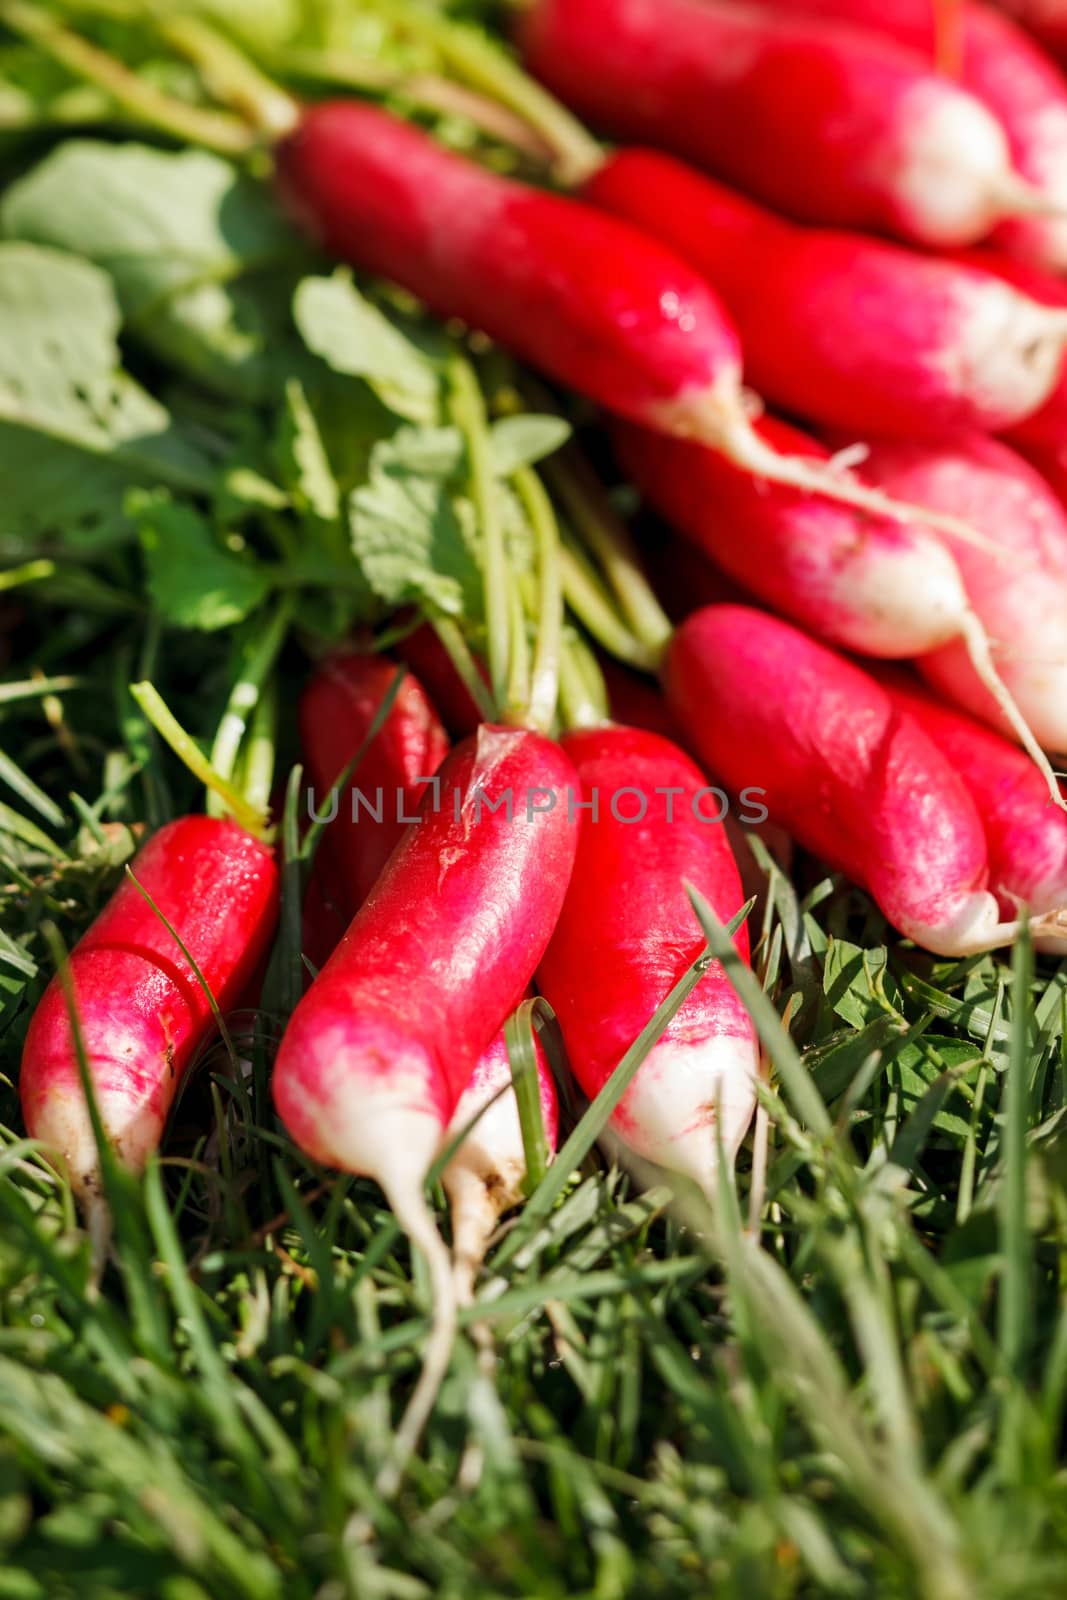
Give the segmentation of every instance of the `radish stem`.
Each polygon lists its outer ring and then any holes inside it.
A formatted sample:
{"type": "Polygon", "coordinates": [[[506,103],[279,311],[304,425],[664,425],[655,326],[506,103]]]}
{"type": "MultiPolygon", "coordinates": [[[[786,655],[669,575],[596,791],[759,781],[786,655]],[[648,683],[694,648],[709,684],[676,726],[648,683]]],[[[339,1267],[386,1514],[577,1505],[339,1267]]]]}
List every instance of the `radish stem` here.
{"type": "Polygon", "coordinates": [[[553,174],[565,186],[579,183],[601,164],[602,152],[598,143],[587,133],[582,123],[503,52],[473,29],[447,20],[420,6],[396,4],[396,0],[373,0],[373,8],[401,26],[431,42],[446,65],[475,88],[491,95],[539,133],[554,154],[553,174]]]}
{"type": "Polygon", "coordinates": [[[566,543],[560,546],[560,563],[564,595],[569,605],[597,641],[613,656],[644,671],[655,672],[661,652],[650,650],[638,641],[619,620],[597,577],[579,553],[566,543]]]}
{"type": "Polygon", "coordinates": [[[539,596],[536,641],[528,708],[529,724],[545,732],[551,727],[559,691],[559,670],[563,608],[559,532],[551,502],[538,477],[529,467],[523,467],[515,474],[513,481],[537,540],[539,577],[539,596]]]}
{"type": "Polygon", "coordinates": [[[254,837],[263,840],[269,834],[263,815],[229,782],[218,773],[192,737],[180,724],[152,684],[142,682],[130,685],[130,694],[151,725],[205,787],[223,801],[227,811],[239,825],[254,837]]]}
{"type": "Polygon", "coordinates": [[[479,672],[461,631],[452,619],[441,616],[429,615],[427,619],[452,665],[478,710],[482,721],[494,721],[499,713],[493,696],[479,672]]]}
{"type": "Polygon", "coordinates": [[[299,104],[294,98],[255,67],[245,54],[201,19],[191,16],[163,16],[153,21],[165,38],[195,63],[209,88],[219,99],[232,106],[269,138],[281,137],[292,131],[299,119],[299,104]]]}
{"type": "Polygon", "coordinates": [[[574,527],[596,558],[603,576],[618,601],[626,621],[639,641],[658,657],[667,644],[673,629],[649,584],[629,532],[610,504],[604,491],[584,462],[569,452],[567,458],[546,464],[546,474],[563,503],[574,527]]]}
{"type": "MultiPolygon", "coordinates": [[[[282,601],[265,628],[246,646],[245,663],[233,686],[211,750],[210,761],[215,772],[228,782],[232,779],[241,742],[247,730],[249,717],[254,713],[265,681],[270,673],[284,642],[293,615],[294,600],[287,595],[282,601]]],[[[213,806],[209,797],[208,809],[210,814],[220,814],[213,806]]]]}
{"type": "Polygon", "coordinates": [[[470,363],[457,354],[450,362],[453,419],[466,442],[470,479],[470,491],[484,542],[483,563],[485,608],[490,676],[494,696],[498,704],[506,703],[510,649],[511,607],[508,592],[508,574],[483,396],[470,363]]]}
{"type": "Polygon", "coordinates": [[[133,116],[184,141],[195,143],[227,155],[245,155],[257,145],[256,135],[243,121],[225,112],[194,107],[162,91],[71,30],[62,26],[28,0],[5,0],[0,9],[0,18],[12,31],[31,41],[75,75],[104,89],[116,103],[133,116]]]}

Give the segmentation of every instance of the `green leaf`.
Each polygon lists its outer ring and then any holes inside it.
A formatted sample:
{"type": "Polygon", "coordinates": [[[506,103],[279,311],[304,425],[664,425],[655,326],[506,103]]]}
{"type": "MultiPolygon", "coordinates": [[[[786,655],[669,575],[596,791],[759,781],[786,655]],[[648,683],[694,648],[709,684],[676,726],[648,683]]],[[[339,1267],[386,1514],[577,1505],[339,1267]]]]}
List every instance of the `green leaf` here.
{"type": "Polygon", "coordinates": [[[390,461],[388,444],[375,449],[370,480],[350,496],[349,523],[353,550],[365,577],[378,598],[390,604],[426,603],[449,615],[476,615],[480,592],[479,571],[462,524],[441,479],[413,473],[390,461]]]}
{"type": "Polygon", "coordinates": [[[89,546],[115,536],[126,526],[121,507],[121,494],[130,483],[160,483],[202,491],[212,484],[212,465],[180,434],[166,408],[120,369],[117,345],[118,310],[109,278],[88,263],[28,244],[0,244],[0,475],[5,483],[4,532],[14,547],[57,533],[89,546]]]}
{"type": "Polygon", "coordinates": [[[394,322],[360,293],[348,272],[342,269],[329,278],[307,277],[297,287],[292,314],[309,349],[322,358],[333,371],[365,380],[384,404],[397,415],[417,423],[432,423],[437,419],[440,375],[427,353],[394,322]]]}
{"type": "Polygon", "coordinates": [[[263,396],[300,351],[288,314],[293,272],[283,265],[294,258],[298,247],[264,186],[250,181],[220,157],[201,151],[166,152],[134,143],[113,144],[73,139],[61,145],[9,191],[0,210],[0,226],[7,235],[68,251],[91,260],[110,275],[131,333],[165,359],[224,392],[251,397],[263,396]]]}
{"type": "Polygon", "coordinates": [[[173,501],[165,495],[139,496],[135,510],[146,565],[148,592],[158,612],[174,626],[208,632],[237,624],[263,603],[272,588],[270,575],[248,559],[225,551],[217,543],[207,522],[189,505],[173,501]]]}
{"type": "Polygon", "coordinates": [[[509,477],[521,467],[532,465],[555,452],[568,440],[572,431],[568,423],[561,418],[545,414],[531,413],[504,418],[494,423],[490,431],[494,470],[502,477],[509,477]]]}
{"type": "Polygon", "coordinates": [[[333,471],[316,417],[303,386],[297,379],[290,379],[285,389],[285,405],[275,451],[281,478],[300,510],[314,520],[333,524],[340,517],[341,491],[333,471]]]}

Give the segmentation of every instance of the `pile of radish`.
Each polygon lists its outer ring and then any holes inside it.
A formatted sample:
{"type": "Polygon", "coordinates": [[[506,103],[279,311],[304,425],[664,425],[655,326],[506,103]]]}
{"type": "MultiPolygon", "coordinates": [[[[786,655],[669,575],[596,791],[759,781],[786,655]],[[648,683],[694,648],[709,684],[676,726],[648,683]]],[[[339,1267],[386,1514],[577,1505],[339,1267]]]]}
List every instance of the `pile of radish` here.
{"type": "MultiPolygon", "coordinates": [[[[509,489],[537,537],[536,575],[511,573],[499,529],[481,529],[485,608],[460,649],[432,607],[309,664],[297,721],[305,778],[327,823],[305,881],[309,982],[284,1026],[273,1067],[273,1106],[293,1142],[316,1164],[376,1180],[431,1271],[434,1327],[422,1374],[379,1486],[393,1488],[432,1403],[494,1229],[557,1148],[557,1078],[592,1102],[706,944],[689,895],[695,889],[732,934],[740,963],[759,959],[731,839],[741,796],[804,853],[868,893],[913,960],[962,958],[1013,943],[1028,923],[1039,951],[1067,954],[1067,820],[1054,763],[1067,741],[1067,167],[1067,81],[1045,48],[1067,53],[1067,32],[1044,6],[856,0],[529,0],[512,41],[527,70],[589,125],[564,170],[571,193],[489,169],[388,109],[352,98],[295,106],[274,152],[275,194],[286,215],[325,251],[514,357],[518,389],[540,377],[656,523],[654,539],[680,535],[712,562],[708,598],[687,575],[678,627],[663,614],[614,507],[578,457],[509,468],[509,489]],[[423,1191],[443,1157],[454,1253],[450,1257],[423,1191]],[[643,692],[606,666],[615,721],[588,636],[646,673],[643,692]],[[552,1068],[533,1015],[559,1025],[552,1068]],[[744,382],[788,416],[763,415],[744,382]]],[[[182,1077],[223,1013],[257,984],[278,914],[279,834],[228,782],[216,784],[209,817],[184,817],[156,833],[41,1001],[26,1040],[20,1088],[28,1131],[64,1159],[77,1195],[98,1206],[104,1187],[93,1116],[119,1162],[137,1172],[157,1147],[182,1077]]],[[[756,1031],[726,966],[709,961],[605,1120],[611,1150],[690,1179],[711,1203],[752,1122],[761,1067],[756,1031]]],[[[472,433],[464,441],[472,505],[482,508],[489,470],[472,433]]],[[[512,113],[548,100],[516,89],[513,63],[499,83],[512,113]]]]}

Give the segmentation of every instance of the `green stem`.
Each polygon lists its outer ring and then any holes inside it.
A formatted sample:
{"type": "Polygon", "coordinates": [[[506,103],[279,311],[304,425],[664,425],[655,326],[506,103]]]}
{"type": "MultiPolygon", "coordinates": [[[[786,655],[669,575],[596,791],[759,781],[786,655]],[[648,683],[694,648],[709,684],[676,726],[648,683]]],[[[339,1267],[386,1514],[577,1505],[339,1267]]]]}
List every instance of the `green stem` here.
{"type": "Polygon", "coordinates": [[[452,665],[478,710],[481,720],[492,722],[497,720],[500,713],[497,703],[478,670],[473,657],[459,628],[452,619],[439,616],[429,616],[428,620],[452,665]]]}
{"type": "Polygon", "coordinates": [[[4,0],[0,7],[0,20],[16,34],[31,41],[77,77],[99,86],[130,115],[178,138],[229,155],[245,155],[258,143],[254,132],[240,119],[224,112],[192,106],[160,90],[78,34],[60,25],[30,0],[4,0]]]}
{"type": "Polygon", "coordinates": [[[529,467],[524,467],[514,474],[513,481],[537,541],[539,577],[539,600],[535,651],[528,711],[528,724],[543,731],[551,727],[558,697],[563,607],[559,532],[551,502],[538,477],[529,467]]]}
{"type": "Polygon", "coordinates": [[[247,799],[264,817],[268,816],[275,769],[278,697],[275,681],[270,679],[260,694],[251,721],[248,740],[244,751],[241,788],[247,799]]]}
{"type": "Polygon", "coordinates": [[[504,721],[512,725],[528,725],[531,692],[530,661],[526,613],[521,589],[513,574],[509,574],[508,596],[509,600],[511,653],[504,721]]]}
{"type": "Polygon", "coordinates": [[[0,572],[0,592],[5,592],[27,584],[54,576],[57,570],[54,562],[46,559],[37,559],[0,572]]]}
{"type": "Polygon", "coordinates": [[[595,575],[577,552],[565,543],[559,548],[563,590],[567,603],[602,647],[610,654],[642,671],[656,672],[661,652],[649,650],[624,627],[595,575]]]}
{"type": "Polygon", "coordinates": [[[130,685],[130,693],[148,721],[195,777],[207,788],[222,799],[228,812],[238,824],[255,837],[266,838],[268,834],[265,818],[236,788],[217,773],[190,734],[183,728],[152,684],[147,681],[130,685]]]}
{"type": "Polygon", "coordinates": [[[470,490],[484,543],[484,590],[490,676],[494,697],[499,706],[507,702],[511,611],[507,565],[484,399],[473,368],[462,356],[454,355],[450,362],[453,420],[465,438],[470,472],[470,490]]]}
{"type": "Polygon", "coordinates": [[[584,462],[570,453],[568,459],[550,461],[545,465],[546,476],[563,503],[576,531],[594,556],[634,635],[650,651],[661,654],[673,632],[672,624],[660,605],[644,573],[637,550],[627,529],[612,507],[604,491],[584,462]]]}
{"type": "Polygon", "coordinates": [[[606,706],[601,706],[592,692],[581,653],[585,648],[583,642],[575,636],[565,642],[561,651],[559,673],[559,694],[563,724],[568,728],[598,727],[610,720],[606,706]]]}
{"type": "Polygon", "coordinates": [[[189,16],[153,18],[162,36],[196,65],[209,89],[221,100],[234,108],[272,141],[290,133],[299,121],[300,109],[297,100],[259,70],[245,54],[200,18],[189,16]]]}
{"type": "MultiPolygon", "coordinates": [[[[293,596],[285,596],[273,616],[256,638],[246,647],[244,664],[232,688],[211,749],[210,762],[215,773],[228,782],[233,778],[241,743],[248,728],[249,719],[255,711],[265,682],[273,667],[284,642],[292,619],[294,604],[293,596]]],[[[218,814],[209,796],[208,812],[218,814]]]]}
{"type": "Polygon", "coordinates": [[[542,137],[553,157],[553,173],[564,186],[577,186],[602,164],[603,155],[599,145],[578,120],[510,58],[505,51],[473,29],[440,16],[419,5],[393,0],[373,0],[374,8],[405,29],[427,40],[436,48],[446,66],[474,88],[488,94],[513,111],[542,137]]]}
{"type": "Polygon", "coordinates": [[[543,139],[525,121],[496,99],[487,97],[466,86],[433,73],[405,71],[342,49],[294,49],[266,57],[273,71],[312,83],[347,87],[371,93],[398,95],[419,110],[466,118],[486,134],[542,164],[550,153],[543,139]]]}

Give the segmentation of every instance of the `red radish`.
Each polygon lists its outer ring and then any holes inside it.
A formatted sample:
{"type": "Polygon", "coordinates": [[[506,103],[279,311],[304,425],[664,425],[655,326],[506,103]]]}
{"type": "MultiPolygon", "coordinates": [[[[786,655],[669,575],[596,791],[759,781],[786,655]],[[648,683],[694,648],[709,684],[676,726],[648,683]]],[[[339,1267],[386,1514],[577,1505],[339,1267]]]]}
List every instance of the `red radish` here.
{"type": "Polygon", "coordinates": [[[887,232],[934,248],[977,241],[1004,217],[1038,204],[1032,189],[1012,171],[1006,135],[994,116],[974,97],[930,68],[911,51],[863,30],[807,17],[783,16],[777,8],[715,0],[536,0],[520,23],[520,40],[528,66],[561,98],[597,126],[618,137],[646,140],[694,160],[788,214],[813,222],[887,232]]]}
{"type": "Polygon", "coordinates": [[[313,970],[308,976],[305,987],[309,985],[314,975],[325,965],[347,930],[350,916],[346,916],[335,896],[331,868],[325,853],[321,850],[312,868],[304,899],[302,922],[302,954],[313,970]]]}
{"type": "Polygon", "coordinates": [[[967,786],[985,829],[989,859],[989,882],[1004,915],[1013,916],[1022,901],[1036,914],[1058,911],[1065,913],[1065,932],[1038,940],[1042,949],[1067,954],[1067,814],[1047,803],[1046,789],[1026,756],[1003,737],[940,701],[901,671],[878,676],[897,706],[920,724],[967,786]]]}
{"type": "Polygon", "coordinates": [[[276,153],[279,191],[292,214],[334,253],[413,292],[440,316],[461,318],[525,359],[610,409],[668,432],[698,438],[763,477],[800,485],[893,515],[922,515],[912,508],[894,508],[847,477],[775,456],[751,429],[743,402],[738,336],[711,287],[685,263],[644,233],[578,201],[545,193],[491,173],[443,149],[416,128],[367,104],[332,102],[310,108],[276,153]]]}
{"type": "MultiPolygon", "coordinates": [[[[574,1073],[586,1094],[593,1098],[674,984],[701,951],[704,941],[683,887],[689,880],[704,894],[723,922],[734,916],[743,902],[738,871],[717,813],[720,806],[702,774],[677,746],[655,734],[614,725],[567,734],[562,742],[577,771],[586,805],[596,800],[600,810],[582,812],[575,869],[559,921],[538,972],[538,986],[557,1013],[574,1073]]],[[[729,1160],[735,1155],[755,1109],[758,1051],[752,1023],[722,968],[716,963],[683,1005],[637,1073],[609,1124],[625,1145],[645,1159],[686,1174],[712,1195],[719,1137],[729,1160]]],[[[739,954],[748,959],[748,933],[742,927],[734,938],[739,954]]]]}
{"type": "MultiPolygon", "coordinates": [[[[410,825],[421,796],[447,754],[448,740],[419,682],[409,673],[403,679],[380,730],[365,752],[353,779],[353,790],[341,797],[339,816],[329,827],[323,841],[333,843],[349,918],[365,900],[393,848],[410,825]],[[379,823],[368,817],[353,823],[350,795],[358,789],[373,806],[380,790],[386,811],[379,823]]],[[[481,1056],[455,1110],[445,1138],[447,1142],[480,1112],[479,1121],[446,1167],[442,1180],[451,1205],[458,1283],[467,1301],[489,1237],[501,1213],[520,1202],[525,1156],[504,1031],[500,1032],[481,1056]]],[[[308,685],[301,702],[302,745],[318,786],[327,790],[352,761],[373,724],[399,668],[377,655],[350,654],[326,663],[308,685]]],[[[536,1056],[545,1128],[551,1150],[555,1148],[557,1109],[555,1089],[545,1055],[538,1042],[536,1056]]]]}
{"type": "Polygon", "coordinates": [[[772,820],[781,824],[798,842],[868,891],[891,923],[920,946],[944,956],[962,956],[1012,942],[1017,924],[1000,920],[997,902],[987,888],[989,859],[981,821],[964,784],[935,744],[867,672],[787,623],[747,607],[713,606],[694,614],[675,633],[664,665],[668,698],[687,727],[705,765],[731,789],[759,786],[772,820]]]}
{"type": "MultiPolygon", "coordinates": [[[[967,664],[970,677],[1002,714],[1044,774],[1051,793],[1060,791],[1027,722],[1031,701],[1016,706],[996,674],[987,633],[999,637],[988,617],[968,595],[954,554],[933,534],[863,517],[852,510],[781,486],[760,486],[708,450],[620,423],[614,433],[620,460],[629,477],[658,510],[752,594],[831,643],[872,656],[903,659],[946,650],[967,664]]],[[[823,448],[783,423],[766,419],[758,426],[772,448],[821,456],[823,448]]],[[[960,561],[1000,582],[999,562],[960,539],[960,561]]],[[[972,514],[980,526],[979,507],[952,505],[956,515],[972,514]]],[[[923,482],[914,483],[912,493],[926,489],[923,482]]],[[[945,505],[930,492],[931,504],[945,505]]]]}
{"type": "MultiPolygon", "coordinates": [[[[1053,61],[1009,18],[979,0],[965,0],[959,7],[959,83],[991,112],[1005,132],[1013,168],[1062,215],[1067,211],[1067,82],[1053,61]]],[[[938,6],[925,0],[769,0],[774,12],[849,23],[889,36],[934,61],[938,46],[938,6]]],[[[1054,267],[1067,266],[1067,219],[1024,217],[1001,223],[992,237],[1006,250],[1054,267]]]]}
{"type": "Polygon", "coordinates": [[[679,742],[679,732],[663,694],[653,681],[638,674],[605,655],[600,655],[597,660],[605,680],[613,721],[624,726],[655,734],[662,738],[679,742]]]}
{"type": "MultiPolygon", "coordinates": [[[[958,259],[994,273],[1035,301],[1050,308],[1067,311],[1067,280],[1033,265],[998,252],[976,250],[959,253],[958,259]]],[[[1061,372],[1060,379],[1041,407],[1007,431],[1007,438],[1026,453],[1035,448],[1041,451],[1054,450],[1067,444],[1067,372],[1061,372]]]]}
{"type": "Polygon", "coordinates": [[[1063,0],[997,0],[998,7],[1013,16],[1019,24],[1042,43],[1046,49],[1062,63],[1067,64],[1067,3],[1063,0]]]}
{"type": "Polygon", "coordinates": [[[1003,430],[1038,409],[1058,380],[1067,321],[973,264],[917,255],[858,235],[795,227],[668,156],[637,149],[623,151],[608,160],[584,188],[587,198],[654,234],[703,272],[719,291],[741,330],[748,374],[768,399],[781,407],[848,430],[926,438],[961,426],[1003,430]]]}
{"type": "Polygon", "coordinates": [[[277,1056],[272,1087],[278,1112],[294,1140],[317,1161],[377,1179],[402,1226],[427,1258],[434,1291],[434,1329],[419,1381],[378,1484],[391,1489],[416,1442],[450,1357],[456,1302],[451,1263],[425,1203],[423,1183],[476,1064],[522,996],[556,923],[573,863],[576,835],[567,798],[577,779],[560,746],[530,730],[485,725],[449,754],[420,812],[421,821],[409,828],[334,954],[294,1011],[277,1056]]]}
{"type": "MultiPolygon", "coordinates": [[[[448,732],[455,738],[462,738],[474,732],[482,719],[478,707],[452,662],[443,644],[429,623],[422,623],[398,642],[395,648],[396,653],[408,666],[431,696],[433,704],[448,732]]],[[[483,678],[487,682],[488,674],[483,670],[483,678]]]]}
{"type": "MultiPolygon", "coordinates": [[[[863,470],[892,492],[913,493],[970,521],[1003,552],[1000,560],[959,540],[948,540],[963,578],[969,601],[991,641],[999,676],[1041,744],[1052,750],[1067,750],[1067,511],[1038,473],[1007,446],[978,434],[931,446],[889,442],[873,445],[863,470]]],[[[977,677],[963,645],[954,641],[923,657],[919,664],[924,675],[946,696],[994,725],[1003,726],[1001,711],[977,677]]]]}
{"type": "MultiPolygon", "coordinates": [[[[133,882],[125,880],[69,955],[69,969],[89,1070],[104,1129],[121,1164],[138,1173],[158,1145],[181,1078],[215,1026],[205,991],[167,928],[133,882]]],[[[278,875],[271,849],[231,821],[189,815],[165,825],[142,847],[131,867],[137,882],[180,936],[223,1012],[235,1006],[270,943],[277,915],[278,875]]],[[[101,1198],[99,1158],[84,1094],[63,984],[58,975],[52,979],[31,1020],[22,1056],[20,1095],[28,1132],[63,1156],[76,1194],[90,1206],[101,1198]]]]}
{"type": "MultiPolygon", "coordinates": [[[[454,1259],[460,1303],[469,1303],[490,1236],[504,1212],[521,1203],[526,1172],[526,1159],[505,1034],[502,1029],[479,1059],[472,1076],[459,1101],[445,1137],[450,1141],[477,1116],[478,1120],[444,1170],[442,1181],[452,1212],[454,1259]]],[[[558,1130],[558,1103],[553,1077],[539,1038],[535,1037],[534,1048],[543,1126],[549,1151],[555,1153],[558,1130]]]]}
{"type": "MultiPolygon", "coordinates": [[[[370,891],[418,805],[427,782],[436,773],[448,750],[448,737],[417,679],[405,673],[386,719],[365,752],[353,777],[354,790],[338,797],[337,814],[326,830],[323,842],[342,875],[349,914],[354,914],[370,891]]],[[[300,741],[314,789],[316,811],[329,815],[328,797],[341,774],[355,757],[396,677],[404,670],[380,655],[354,652],[325,661],[309,682],[300,700],[300,741]]]]}

